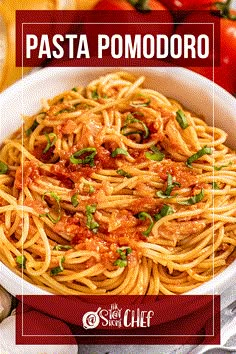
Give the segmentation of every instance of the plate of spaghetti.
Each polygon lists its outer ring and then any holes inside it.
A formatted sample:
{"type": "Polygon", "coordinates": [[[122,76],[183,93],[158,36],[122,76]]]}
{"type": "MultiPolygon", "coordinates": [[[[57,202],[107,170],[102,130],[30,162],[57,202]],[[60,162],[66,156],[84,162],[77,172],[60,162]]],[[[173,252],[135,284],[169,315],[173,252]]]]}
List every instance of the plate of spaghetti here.
{"type": "Polygon", "coordinates": [[[1,98],[2,127],[0,157],[0,258],[2,265],[0,280],[6,288],[15,287],[11,292],[17,293],[22,276],[26,292],[74,295],[90,294],[107,295],[144,294],[155,295],[160,294],[207,293],[215,279],[221,290],[232,277],[236,250],[236,157],[234,149],[235,99],[220,88],[196,74],[180,68],[166,68],[117,70],[111,69],[47,68],[33,74],[5,91],[1,98]]]}

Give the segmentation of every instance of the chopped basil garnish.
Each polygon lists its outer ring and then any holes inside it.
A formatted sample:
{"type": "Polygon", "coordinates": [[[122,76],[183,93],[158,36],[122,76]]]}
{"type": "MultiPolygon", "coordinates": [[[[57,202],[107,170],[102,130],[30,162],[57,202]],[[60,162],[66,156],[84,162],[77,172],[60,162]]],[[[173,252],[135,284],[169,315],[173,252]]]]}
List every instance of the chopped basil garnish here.
{"type": "Polygon", "coordinates": [[[216,171],[218,171],[225,167],[227,167],[233,164],[231,160],[229,163],[224,165],[218,166],[213,166],[216,171]]]}
{"type": "Polygon", "coordinates": [[[99,224],[94,220],[93,215],[95,213],[96,209],[96,205],[94,204],[92,205],[87,205],[86,208],[86,215],[87,219],[86,226],[95,233],[97,233],[99,226],[99,224]]]}
{"type": "Polygon", "coordinates": [[[171,206],[164,204],[161,209],[159,213],[154,215],[154,219],[157,221],[161,219],[162,217],[173,214],[174,212],[173,208],[171,206]]]}
{"type": "Polygon", "coordinates": [[[146,231],[142,232],[143,235],[147,237],[150,233],[153,227],[154,223],[153,219],[149,213],[145,212],[141,212],[139,213],[138,213],[137,217],[139,218],[137,219],[144,220],[148,219],[150,220],[150,224],[146,231]]]}
{"type": "Polygon", "coordinates": [[[196,161],[198,159],[203,156],[207,154],[207,155],[211,155],[212,153],[212,149],[209,147],[205,146],[196,153],[191,156],[187,159],[186,164],[189,168],[192,168],[192,162],[196,161]]]}
{"type": "Polygon", "coordinates": [[[187,119],[183,111],[182,110],[178,110],[176,113],[176,119],[182,129],[186,129],[189,125],[187,121],[187,119]]]}
{"type": "Polygon", "coordinates": [[[8,172],[8,168],[7,164],[3,163],[5,162],[0,161],[0,174],[6,174],[8,172]]]}
{"type": "Polygon", "coordinates": [[[88,194],[94,193],[95,190],[93,186],[88,183],[85,183],[83,188],[85,192],[90,193],[88,194]]]}
{"type": "Polygon", "coordinates": [[[48,134],[44,134],[47,140],[47,144],[44,150],[43,149],[43,153],[45,153],[53,146],[54,146],[55,143],[57,139],[57,135],[54,133],[50,133],[48,134]],[[51,136],[53,138],[52,141],[50,140],[51,136]]]}
{"type": "Polygon", "coordinates": [[[56,202],[58,208],[57,212],[59,217],[55,218],[49,214],[51,213],[40,214],[39,216],[42,217],[47,216],[51,222],[55,224],[61,219],[61,208],[60,201],[61,199],[56,193],[52,192],[45,192],[42,197],[43,202],[45,200],[45,196],[46,194],[50,194],[50,195],[56,202]]]}
{"type": "Polygon", "coordinates": [[[99,97],[97,90],[93,90],[91,94],[92,98],[92,99],[97,100],[99,97]]]}
{"type": "Polygon", "coordinates": [[[16,261],[20,267],[25,269],[26,268],[25,263],[26,265],[26,257],[23,255],[19,256],[17,256],[16,259],[16,261]]]}
{"type": "Polygon", "coordinates": [[[68,113],[73,111],[74,109],[74,107],[70,107],[72,108],[68,108],[62,109],[54,114],[56,115],[54,116],[64,113],[68,113]]]}
{"type": "Polygon", "coordinates": [[[29,129],[27,129],[25,133],[26,133],[27,137],[28,135],[29,137],[39,124],[35,119],[32,125],[29,129]]]}
{"type": "Polygon", "coordinates": [[[179,204],[184,205],[192,205],[197,203],[201,201],[204,197],[204,189],[201,189],[201,192],[198,194],[182,202],[179,202],[179,204]]]}
{"type": "Polygon", "coordinates": [[[144,132],[140,130],[141,131],[137,130],[135,131],[129,131],[125,133],[122,134],[125,136],[133,135],[140,134],[138,135],[143,135],[144,132]]]}
{"type": "Polygon", "coordinates": [[[71,202],[74,207],[77,207],[79,204],[78,197],[78,193],[75,193],[71,198],[71,202]]]}
{"type": "Polygon", "coordinates": [[[86,212],[91,213],[93,213],[91,214],[95,213],[97,205],[95,204],[91,204],[93,205],[87,205],[86,208],[86,212]]]}
{"type": "Polygon", "coordinates": [[[173,182],[173,178],[168,172],[167,177],[167,187],[165,191],[163,192],[164,191],[159,191],[155,194],[159,197],[164,199],[167,198],[172,198],[175,196],[171,196],[171,193],[174,187],[176,186],[180,187],[182,185],[178,182],[173,182]]]}
{"type": "Polygon", "coordinates": [[[123,127],[121,129],[121,133],[126,136],[134,134],[138,134],[143,135],[143,138],[146,139],[149,135],[149,130],[145,123],[136,118],[131,114],[128,114],[124,123],[125,123],[123,127]],[[130,124],[132,124],[133,123],[137,123],[141,125],[144,131],[134,130],[136,131],[130,131],[126,132],[126,131],[130,124]]]}
{"type": "Polygon", "coordinates": [[[90,195],[92,192],[93,194],[95,190],[93,186],[91,185],[89,185],[89,191],[90,195]]]}
{"type": "Polygon", "coordinates": [[[65,257],[61,257],[59,261],[59,266],[56,267],[51,269],[50,274],[51,275],[53,276],[58,274],[59,273],[64,271],[64,268],[62,264],[63,263],[65,262],[65,257]]]}
{"type": "Polygon", "coordinates": [[[116,171],[117,173],[118,174],[125,177],[130,178],[133,176],[131,175],[127,172],[122,169],[119,169],[116,171]]]}
{"type": "Polygon", "coordinates": [[[122,148],[117,148],[113,151],[112,151],[111,155],[112,157],[116,157],[118,155],[123,155],[128,156],[128,154],[127,150],[126,150],[122,148]]]}
{"type": "Polygon", "coordinates": [[[129,247],[123,247],[121,248],[116,250],[117,252],[118,254],[119,252],[120,258],[117,259],[113,264],[116,266],[118,266],[122,268],[122,267],[126,267],[128,263],[127,260],[127,255],[129,255],[132,251],[133,250],[129,247]]]}
{"type": "Polygon", "coordinates": [[[148,99],[147,97],[145,102],[138,102],[132,101],[130,104],[130,106],[135,107],[145,107],[149,105],[151,101],[149,98],[148,99]]]}
{"type": "Polygon", "coordinates": [[[72,91],[77,92],[78,92],[78,91],[77,87],[73,87],[72,90],[72,91]]]}
{"type": "Polygon", "coordinates": [[[212,189],[217,190],[221,189],[220,188],[217,183],[218,182],[212,182],[211,185],[212,185],[212,189]]]}
{"type": "Polygon", "coordinates": [[[120,266],[118,267],[122,268],[127,266],[127,259],[123,259],[125,260],[118,258],[120,259],[117,259],[114,263],[115,266],[120,266]]]}
{"type": "Polygon", "coordinates": [[[68,245],[55,245],[53,248],[53,250],[57,250],[58,251],[72,249],[72,246],[68,245]]]}
{"type": "Polygon", "coordinates": [[[158,161],[162,161],[164,159],[165,155],[165,154],[160,151],[156,146],[151,146],[150,149],[152,152],[153,153],[149,152],[145,152],[145,157],[149,159],[149,160],[158,161]]]}
{"type": "Polygon", "coordinates": [[[94,158],[97,153],[97,152],[96,148],[92,147],[87,147],[89,148],[84,148],[76,152],[72,155],[70,157],[70,162],[74,164],[89,164],[91,168],[92,167],[95,166],[94,159],[94,158]],[[78,157],[85,154],[87,154],[87,156],[85,158],[81,159],[76,158],[78,157]]]}
{"type": "Polygon", "coordinates": [[[80,102],[73,105],[74,109],[75,108],[79,107],[80,109],[84,109],[92,107],[93,106],[90,106],[84,103],[80,102]]]}

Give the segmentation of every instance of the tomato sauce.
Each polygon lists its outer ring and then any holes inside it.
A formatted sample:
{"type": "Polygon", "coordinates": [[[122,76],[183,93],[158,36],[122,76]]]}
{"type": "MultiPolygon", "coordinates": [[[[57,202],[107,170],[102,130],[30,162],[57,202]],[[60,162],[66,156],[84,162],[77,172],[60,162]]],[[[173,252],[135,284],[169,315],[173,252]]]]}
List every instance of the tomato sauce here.
{"type": "Polygon", "coordinates": [[[104,169],[117,169],[117,167],[116,158],[111,157],[111,152],[105,148],[101,146],[100,146],[98,147],[97,148],[97,154],[95,157],[95,162],[97,166],[98,167],[104,169]]]}
{"type": "MultiPolygon", "coordinates": [[[[100,262],[110,270],[116,269],[114,263],[120,256],[116,249],[123,247],[130,247],[134,251],[137,247],[137,242],[141,239],[145,239],[138,230],[133,233],[129,233],[126,223],[113,232],[109,232],[100,224],[99,231],[95,233],[88,229],[84,220],[80,223],[78,220],[71,218],[64,219],[63,219],[54,226],[54,231],[62,235],[66,233],[72,235],[71,244],[76,249],[94,251],[100,255],[100,262]]],[[[138,254],[137,252],[130,257],[126,257],[132,259],[132,264],[136,263],[136,259],[138,254]]],[[[131,223],[135,225],[137,221],[131,214],[131,223]]],[[[96,264],[96,259],[92,258],[92,263],[96,264]]],[[[128,218],[127,212],[125,217],[128,218]]],[[[87,262],[85,266],[88,266],[87,262]]]]}
{"type": "Polygon", "coordinates": [[[77,127],[77,123],[70,119],[68,119],[62,124],[57,126],[56,129],[57,133],[60,134],[72,134],[75,130],[77,127]]]}
{"type": "Polygon", "coordinates": [[[30,185],[36,178],[39,178],[40,174],[39,170],[38,165],[35,161],[26,161],[25,163],[24,161],[24,166],[19,166],[16,171],[15,180],[14,184],[15,188],[22,190],[23,186],[26,187],[30,185]]]}
{"type": "Polygon", "coordinates": [[[42,214],[45,213],[45,206],[43,202],[44,201],[38,200],[33,200],[27,197],[26,197],[24,201],[24,205],[29,207],[35,210],[38,214],[42,214]]]}
{"type": "Polygon", "coordinates": [[[51,166],[50,172],[54,175],[61,181],[62,185],[66,187],[71,189],[74,188],[74,183],[78,182],[81,177],[88,178],[89,178],[96,169],[95,167],[84,166],[80,164],[77,165],[68,163],[69,162],[65,160],[61,160],[61,161],[51,166]]]}
{"type": "Polygon", "coordinates": [[[186,188],[196,184],[197,182],[197,177],[196,173],[192,170],[190,169],[181,162],[176,162],[169,159],[164,162],[166,163],[159,164],[153,167],[152,168],[153,171],[157,173],[162,180],[166,181],[167,179],[167,174],[170,174],[173,178],[174,181],[179,183],[181,184],[181,188],[186,188]]]}
{"type": "Polygon", "coordinates": [[[32,153],[36,158],[44,163],[46,163],[50,162],[50,161],[54,155],[54,152],[55,146],[51,146],[48,150],[49,151],[43,152],[47,145],[46,143],[44,144],[42,144],[35,147],[32,153]]]}

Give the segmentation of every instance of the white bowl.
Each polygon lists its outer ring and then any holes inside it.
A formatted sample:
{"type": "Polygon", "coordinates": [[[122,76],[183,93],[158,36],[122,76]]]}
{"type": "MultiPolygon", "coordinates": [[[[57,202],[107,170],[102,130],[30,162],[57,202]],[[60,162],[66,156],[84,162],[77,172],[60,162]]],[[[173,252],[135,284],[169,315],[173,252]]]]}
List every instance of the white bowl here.
{"type": "MultiPolygon", "coordinates": [[[[191,71],[181,68],[126,68],[122,70],[130,71],[138,75],[146,75],[145,87],[156,89],[168,97],[172,97],[179,101],[186,107],[200,115],[204,116],[208,124],[224,129],[228,134],[227,144],[232,148],[236,148],[235,136],[236,126],[236,99],[224,90],[207,79],[191,71]]],[[[16,83],[6,90],[0,96],[0,139],[2,141],[18,128],[22,124],[21,115],[24,114],[29,115],[33,114],[40,109],[40,103],[42,98],[49,98],[67,89],[70,89],[79,84],[85,85],[90,81],[103,74],[118,70],[115,68],[48,68],[40,70],[33,74],[16,83]]],[[[14,295],[19,294],[50,294],[23,280],[9,269],[5,265],[1,264],[0,275],[0,284],[14,295]]],[[[236,280],[236,260],[227,269],[210,281],[191,291],[187,294],[220,294],[236,280]]]]}

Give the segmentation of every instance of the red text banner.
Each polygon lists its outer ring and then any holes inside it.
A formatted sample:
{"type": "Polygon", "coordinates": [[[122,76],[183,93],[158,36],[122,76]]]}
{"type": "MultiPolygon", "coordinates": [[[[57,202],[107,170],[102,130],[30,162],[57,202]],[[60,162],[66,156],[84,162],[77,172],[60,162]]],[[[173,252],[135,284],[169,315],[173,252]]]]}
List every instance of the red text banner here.
{"type": "Polygon", "coordinates": [[[126,344],[220,344],[220,296],[203,295],[159,296],[133,296],[129,295],[123,296],[67,296],[53,295],[44,296],[40,295],[30,296],[25,295],[16,297],[20,300],[17,310],[16,340],[18,344],[72,344],[76,341],[80,344],[92,344],[119,344],[122,337],[122,343],[126,344]],[[53,325],[56,320],[60,320],[57,325],[53,325]],[[70,332],[64,324],[69,324],[70,332]]]}
{"type": "Polygon", "coordinates": [[[155,11],[145,14],[132,11],[27,11],[20,10],[16,12],[16,66],[43,66],[47,65],[60,66],[133,66],[214,66],[220,64],[219,27],[219,17],[211,15],[207,12],[198,12],[190,16],[185,12],[178,14],[178,18],[166,11],[155,11]]]}

